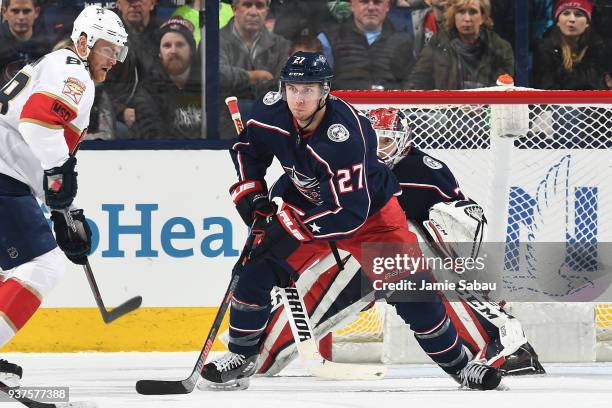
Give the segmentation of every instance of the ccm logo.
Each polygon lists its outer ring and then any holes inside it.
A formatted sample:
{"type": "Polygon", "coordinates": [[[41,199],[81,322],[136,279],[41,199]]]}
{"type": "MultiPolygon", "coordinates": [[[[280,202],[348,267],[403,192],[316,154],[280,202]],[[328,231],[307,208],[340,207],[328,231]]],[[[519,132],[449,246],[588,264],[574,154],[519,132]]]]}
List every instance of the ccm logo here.
{"type": "Polygon", "coordinates": [[[283,225],[286,230],[291,234],[299,241],[307,241],[308,237],[304,236],[304,234],[297,228],[293,219],[284,209],[278,214],[279,218],[283,225]]]}

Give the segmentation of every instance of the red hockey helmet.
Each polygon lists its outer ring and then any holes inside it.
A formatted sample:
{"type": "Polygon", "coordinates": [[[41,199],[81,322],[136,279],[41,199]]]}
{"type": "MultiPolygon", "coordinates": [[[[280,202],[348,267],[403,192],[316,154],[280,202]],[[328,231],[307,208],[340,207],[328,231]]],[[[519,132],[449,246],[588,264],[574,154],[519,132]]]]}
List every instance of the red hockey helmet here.
{"type": "Polygon", "coordinates": [[[384,108],[371,109],[365,113],[376,132],[378,139],[378,156],[390,167],[392,167],[407,154],[410,148],[410,142],[412,138],[412,131],[409,125],[407,117],[400,109],[394,108],[384,108]]]}

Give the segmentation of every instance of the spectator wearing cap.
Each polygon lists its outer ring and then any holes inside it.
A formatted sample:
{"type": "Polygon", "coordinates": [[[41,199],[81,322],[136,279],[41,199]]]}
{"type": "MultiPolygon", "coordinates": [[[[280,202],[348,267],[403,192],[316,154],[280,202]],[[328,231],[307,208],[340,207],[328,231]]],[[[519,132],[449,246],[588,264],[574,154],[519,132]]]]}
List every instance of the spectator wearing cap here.
{"type": "Polygon", "coordinates": [[[6,83],[24,66],[47,54],[52,48],[52,40],[46,36],[43,27],[39,24],[35,24],[40,14],[39,0],[3,0],[1,9],[4,22],[0,26],[0,87],[6,83]]]}
{"type": "Polygon", "coordinates": [[[410,78],[410,88],[427,90],[434,89],[472,89],[495,85],[498,77],[504,73],[514,77],[514,58],[511,45],[492,30],[491,7],[489,0],[449,0],[444,16],[444,26],[434,34],[422,51],[410,78]]]}
{"type": "Polygon", "coordinates": [[[411,69],[414,64],[412,36],[405,32],[398,32],[387,17],[390,9],[390,0],[351,0],[350,4],[353,14],[352,18],[319,34],[319,38],[324,48],[324,53],[334,68],[334,79],[332,83],[333,89],[364,89],[389,90],[406,88],[411,69]]]}
{"type": "Polygon", "coordinates": [[[592,5],[588,0],[560,0],[555,6],[553,13],[555,24],[538,46],[534,55],[534,87],[541,89],[579,90],[599,90],[608,89],[605,80],[605,75],[609,71],[611,62],[607,56],[606,45],[598,35],[591,29],[592,5]]]}
{"type": "Polygon", "coordinates": [[[193,34],[193,25],[188,21],[179,17],[173,17],[161,26],[158,44],[158,60],[154,66],[149,77],[139,85],[134,98],[134,105],[136,121],[131,130],[131,137],[138,139],[194,139],[201,138],[201,125],[202,121],[201,106],[201,76],[199,59],[193,34]]]}
{"type": "MultiPolygon", "coordinates": [[[[248,120],[251,108],[255,100],[264,96],[267,92],[278,89],[278,81],[281,69],[284,65],[289,55],[289,41],[280,36],[269,32],[265,26],[265,22],[269,9],[269,0],[232,0],[232,7],[235,16],[220,32],[220,51],[219,60],[220,76],[219,81],[220,88],[221,106],[225,106],[224,99],[229,96],[237,96],[244,121],[248,120]]],[[[235,137],[235,131],[229,113],[222,111],[219,126],[221,139],[227,139],[235,137]]]]}

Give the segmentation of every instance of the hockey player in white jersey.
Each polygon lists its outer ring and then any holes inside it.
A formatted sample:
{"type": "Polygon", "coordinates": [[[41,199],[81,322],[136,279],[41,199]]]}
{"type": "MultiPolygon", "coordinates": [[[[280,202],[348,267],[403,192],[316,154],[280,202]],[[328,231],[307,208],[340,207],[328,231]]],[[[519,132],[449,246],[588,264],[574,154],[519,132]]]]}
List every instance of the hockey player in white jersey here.
{"type": "MultiPolygon", "coordinates": [[[[94,82],[103,83],[109,70],[119,61],[123,61],[127,53],[127,34],[122,23],[115,13],[96,6],[89,6],[82,11],[74,22],[71,46],[50,53],[19,71],[0,91],[0,267],[2,274],[0,285],[0,346],[6,344],[26,323],[38,308],[42,301],[64,274],[66,263],[61,250],[72,263],[84,264],[91,247],[91,233],[82,210],[73,202],[77,192],[76,151],[86,133],[95,92],[94,82]],[[44,202],[50,210],[56,239],[51,231],[36,198],[44,202]]],[[[16,385],[21,377],[22,368],[0,359],[0,380],[9,385],[16,385]]]]}

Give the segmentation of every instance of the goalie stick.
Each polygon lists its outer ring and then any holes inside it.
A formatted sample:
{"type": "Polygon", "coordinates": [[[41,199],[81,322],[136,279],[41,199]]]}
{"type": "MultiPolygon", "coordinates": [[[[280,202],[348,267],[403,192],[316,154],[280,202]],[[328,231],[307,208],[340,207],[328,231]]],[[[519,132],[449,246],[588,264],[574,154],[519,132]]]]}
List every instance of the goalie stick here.
{"type": "Polygon", "coordinates": [[[2,392],[11,399],[29,408],[96,408],[97,406],[95,403],[82,401],[82,402],[54,403],[47,403],[41,402],[19,395],[18,390],[8,386],[2,382],[0,382],[0,391],[2,392]]]}
{"type": "Polygon", "coordinates": [[[231,279],[208,335],[192,372],[185,380],[139,380],[136,384],[136,391],[141,394],[148,395],[185,394],[192,392],[201,376],[207,358],[227,310],[229,307],[233,293],[239,281],[239,272],[250,253],[255,237],[250,234],[237,262],[233,267],[231,279]]]}
{"type": "Polygon", "coordinates": [[[384,378],[386,371],[386,367],[382,365],[368,365],[332,362],[322,357],[317,347],[317,343],[312,331],[310,320],[302,299],[297,289],[289,287],[287,288],[277,288],[282,300],[295,341],[300,359],[305,369],[310,373],[315,376],[323,378],[339,380],[372,380],[384,378]]]}
{"type": "MultiPolygon", "coordinates": [[[[121,317],[139,308],[142,303],[142,296],[137,296],[130,299],[109,311],[107,311],[103,301],[88,259],[86,262],[83,266],[89,285],[92,291],[98,308],[104,322],[108,324],[121,317]]],[[[62,210],[68,224],[73,232],[77,233],[77,228],[69,210],[62,210]]]]}

